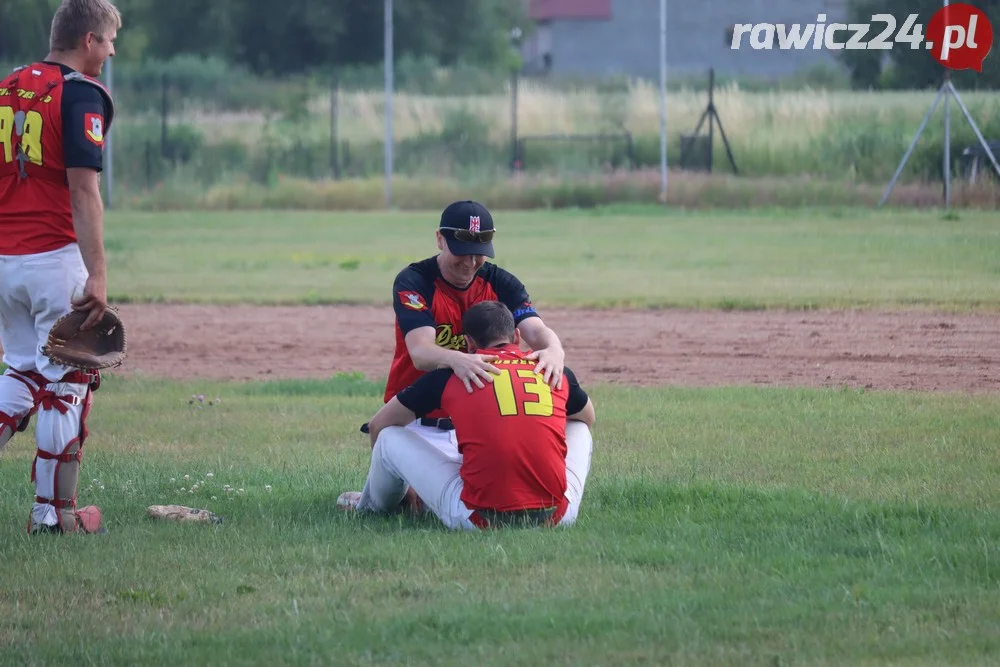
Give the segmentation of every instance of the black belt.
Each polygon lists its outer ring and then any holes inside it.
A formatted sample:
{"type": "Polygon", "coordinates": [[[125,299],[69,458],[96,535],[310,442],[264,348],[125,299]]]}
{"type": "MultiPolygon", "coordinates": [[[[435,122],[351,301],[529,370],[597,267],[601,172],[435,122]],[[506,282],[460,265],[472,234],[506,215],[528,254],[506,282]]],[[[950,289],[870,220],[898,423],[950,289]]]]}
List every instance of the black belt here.
{"type": "Polygon", "coordinates": [[[454,430],[454,426],[452,420],[449,418],[441,418],[437,419],[431,418],[421,418],[419,423],[423,426],[434,427],[444,430],[454,430]]]}
{"type": "Polygon", "coordinates": [[[478,509],[473,511],[478,517],[490,527],[540,527],[551,519],[557,508],[553,507],[538,509],[501,511],[484,509],[478,509]]]}

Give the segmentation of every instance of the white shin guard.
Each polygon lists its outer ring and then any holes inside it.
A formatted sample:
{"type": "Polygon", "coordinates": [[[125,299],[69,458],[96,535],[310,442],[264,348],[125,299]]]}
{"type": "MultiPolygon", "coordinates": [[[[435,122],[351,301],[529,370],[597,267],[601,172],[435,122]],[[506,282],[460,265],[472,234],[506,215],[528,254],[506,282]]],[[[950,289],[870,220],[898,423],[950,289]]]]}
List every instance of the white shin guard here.
{"type": "Polygon", "coordinates": [[[67,382],[48,383],[39,394],[38,413],[36,427],[37,450],[32,472],[32,476],[36,489],[35,503],[32,510],[32,524],[59,525],[65,533],[77,530],[76,499],[82,450],[87,434],[86,423],[92,400],[90,384],[67,382]]]}
{"type": "Polygon", "coordinates": [[[1,452],[16,432],[24,430],[28,424],[28,419],[35,406],[35,395],[39,389],[38,384],[31,379],[9,368],[0,378],[0,450],[1,452]]]}

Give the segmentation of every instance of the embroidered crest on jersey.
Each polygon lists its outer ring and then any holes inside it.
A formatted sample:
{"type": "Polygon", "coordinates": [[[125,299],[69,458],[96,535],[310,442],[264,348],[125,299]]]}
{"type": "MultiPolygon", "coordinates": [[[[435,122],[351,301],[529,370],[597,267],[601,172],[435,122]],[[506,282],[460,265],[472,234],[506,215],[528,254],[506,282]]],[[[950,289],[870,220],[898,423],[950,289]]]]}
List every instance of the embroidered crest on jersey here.
{"type": "Polygon", "coordinates": [[[415,311],[419,311],[427,309],[427,305],[423,297],[419,293],[410,291],[400,291],[398,293],[402,305],[407,308],[415,311]]]}
{"type": "Polygon", "coordinates": [[[95,145],[102,146],[104,142],[104,137],[103,128],[104,122],[101,114],[87,113],[84,118],[84,126],[85,134],[88,140],[95,145]]]}

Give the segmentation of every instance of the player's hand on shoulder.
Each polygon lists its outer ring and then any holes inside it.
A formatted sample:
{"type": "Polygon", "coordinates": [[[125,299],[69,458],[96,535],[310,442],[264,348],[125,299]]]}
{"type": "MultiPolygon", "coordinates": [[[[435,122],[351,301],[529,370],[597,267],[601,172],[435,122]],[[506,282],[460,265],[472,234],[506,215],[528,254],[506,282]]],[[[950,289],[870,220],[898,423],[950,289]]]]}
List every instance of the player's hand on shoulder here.
{"type": "Polygon", "coordinates": [[[491,383],[494,375],[501,372],[489,362],[496,361],[499,357],[495,355],[489,355],[460,353],[453,356],[450,366],[455,375],[460,379],[469,393],[473,392],[472,383],[479,388],[485,388],[484,380],[491,383]]]}
{"type": "Polygon", "coordinates": [[[561,390],[565,356],[565,352],[559,347],[554,348],[545,348],[531,352],[526,358],[537,361],[535,371],[543,376],[544,381],[551,386],[561,390]]]}

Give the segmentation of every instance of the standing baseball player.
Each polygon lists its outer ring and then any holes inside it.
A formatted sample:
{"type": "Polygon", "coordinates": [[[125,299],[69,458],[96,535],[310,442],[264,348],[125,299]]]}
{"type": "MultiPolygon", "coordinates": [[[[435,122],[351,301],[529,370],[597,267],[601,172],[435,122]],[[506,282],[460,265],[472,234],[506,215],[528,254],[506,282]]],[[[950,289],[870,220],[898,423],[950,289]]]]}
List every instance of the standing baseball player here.
{"type": "MultiPolygon", "coordinates": [[[[498,372],[490,363],[490,354],[469,354],[461,318],[475,303],[497,300],[509,307],[521,337],[533,349],[530,358],[538,362],[537,370],[552,387],[561,386],[565,354],[558,336],[544,322],[532,304],[527,290],[515,275],[485,260],[495,257],[493,241],[496,230],[492,216],[482,204],[472,201],[458,201],[444,208],[436,235],[438,255],[409,265],[396,276],[392,293],[395,315],[395,353],[389,372],[383,402],[389,402],[397,393],[417,380],[426,372],[442,368],[449,368],[468,392],[491,381],[498,372]]],[[[456,460],[459,456],[452,423],[446,409],[437,409],[415,420],[408,427],[456,460]]]]}
{"type": "Polygon", "coordinates": [[[31,474],[36,494],[28,525],[28,532],[103,532],[100,508],[76,508],[79,470],[87,429],[85,424],[100,377],[98,371],[86,372],[55,364],[40,351],[53,324],[72,309],[90,312],[83,329],[93,328],[107,309],[107,284],[103,237],[103,205],[99,185],[105,139],[115,111],[111,96],[97,80],[107,59],[115,54],[114,42],[121,24],[120,12],[109,0],[62,0],[51,22],[50,51],[45,59],[14,71],[0,82],[0,339],[8,368],[0,378],[0,449],[37,414],[36,431],[37,450],[31,474]]]}
{"type": "Polygon", "coordinates": [[[539,362],[521,350],[511,311],[501,302],[489,301],[475,304],[463,316],[463,331],[470,348],[493,360],[494,381],[469,393],[466,385],[450,367],[432,371],[398,393],[375,414],[368,425],[373,446],[371,466],[363,492],[345,492],[337,499],[340,508],[385,513],[396,512],[410,487],[449,529],[473,530],[514,525],[544,526],[571,525],[577,518],[590,465],[592,446],[591,427],[595,418],[593,404],[569,368],[564,368],[566,382],[552,389],[538,370],[539,362]],[[454,423],[461,460],[456,460],[406,427],[417,417],[431,413],[443,407],[454,423]]]}

